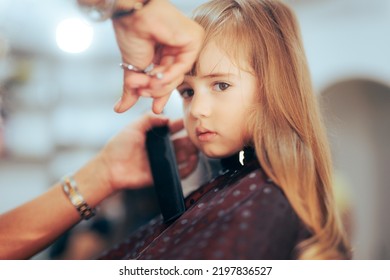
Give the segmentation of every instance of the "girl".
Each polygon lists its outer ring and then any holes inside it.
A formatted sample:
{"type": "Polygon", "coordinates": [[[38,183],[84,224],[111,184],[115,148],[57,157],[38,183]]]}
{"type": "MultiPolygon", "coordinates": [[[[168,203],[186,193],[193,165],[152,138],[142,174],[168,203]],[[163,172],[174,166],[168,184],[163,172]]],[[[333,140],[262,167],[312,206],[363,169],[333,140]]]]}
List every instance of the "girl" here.
{"type": "Polygon", "coordinates": [[[184,99],[186,128],[192,141],[207,155],[213,157],[226,156],[238,151],[245,145],[254,145],[259,163],[266,173],[283,191],[292,207],[311,233],[311,237],[298,244],[298,257],[333,259],[346,257],[346,243],[334,207],[334,201],[332,193],[332,170],[326,137],[320,119],[296,19],[290,9],[278,1],[266,0],[260,1],[234,0],[230,1],[212,1],[200,7],[194,19],[206,29],[206,37],[203,50],[191,74],[179,89],[184,99]]]}
{"type": "MultiPolygon", "coordinates": [[[[296,19],[291,10],[283,3],[273,0],[213,0],[199,7],[196,11],[194,19],[205,29],[206,35],[202,50],[192,70],[178,89],[183,99],[185,124],[189,137],[199,150],[209,157],[222,158],[229,171],[210,183],[205,185],[186,199],[187,211],[169,227],[155,220],[138,232],[139,237],[147,237],[141,241],[135,236],[121,249],[126,253],[125,258],[188,258],[207,259],[211,258],[270,259],[350,259],[349,249],[335,207],[332,188],[332,169],[328,146],[310,81],[310,77],[296,19]],[[238,164],[236,154],[244,154],[245,160],[238,164]]],[[[112,252],[108,257],[116,257],[112,252]]]]}

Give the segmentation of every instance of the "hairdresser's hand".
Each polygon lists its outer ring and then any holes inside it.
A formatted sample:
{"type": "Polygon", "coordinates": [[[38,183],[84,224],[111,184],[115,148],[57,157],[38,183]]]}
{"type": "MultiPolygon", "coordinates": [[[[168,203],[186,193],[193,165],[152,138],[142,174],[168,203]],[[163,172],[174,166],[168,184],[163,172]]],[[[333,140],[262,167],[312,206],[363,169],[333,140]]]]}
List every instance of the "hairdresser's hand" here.
{"type": "MultiPolygon", "coordinates": [[[[176,159],[178,166],[180,177],[183,179],[190,175],[196,168],[198,163],[198,150],[193,143],[192,143],[187,135],[178,137],[173,140],[173,144],[175,151],[176,159]]],[[[181,118],[180,120],[174,121],[170,123],[170,129],[171,133],[176,133],[180,131],[184,128],[183,120],[181,118]]]]}
{"type": "MultiPolygon", "coordinates": [[[[175,133],[183,129],[183,121],[180,120],[170,123],[166,117],[149,114],[144,116],[140,119],[124,128],[121,132],[111,139],[94,160],[95,168],[99,174],[103,186],[109,188],[108,194],[124,188],[134,189],[152,185],[153,181],[149,165],[145,143],[146,139],[146,132],[156,126],[169,125],[171,133],[175,133]]],[[[174,141],[177,162],[182,165],[179,172],[183,176],[187,176],[195,169],[197,162],[197,150],[186,137],[179,138],[174,141]]]]}
{"type": "Polygon", "coordinates": [[[167,125],[169,121],[166,117],[147,114],[137,121],[127,126],[118,134],[109,141],[97,157],[100,165],[100,172],[104,174],[103,179],[106,185],[110,187],[112,192],[125,188],[134,189],[152,185],[153,181],[149,165],[145,143],[146,139],[146,132],[155,126],[167,125]]]}
{"type": "Polygon", "coordinates": [[[185,73],[190,70],[197,56],[202,44],[203,34],[203,29],[196,23],[188,18],[178,10],[167,0],[152,0],[140,10],[130,16],[126,16],[113,20],[114,27],[117,41],[122,57],[123,62],[129,63],[139,68],[143,69],[153,62],[157,65],[151,74],[162,73],[163,77],[159,80],[155,75],[150,76],[126,70],[124,73],[124,84],[122,96],[114,108],[116,112],[123,112],[132,107],[137,101],[140,96],[149,96],[154,98],[153,109],[154,113],[161,113],[172,91],[181,83],[185,73]]]}

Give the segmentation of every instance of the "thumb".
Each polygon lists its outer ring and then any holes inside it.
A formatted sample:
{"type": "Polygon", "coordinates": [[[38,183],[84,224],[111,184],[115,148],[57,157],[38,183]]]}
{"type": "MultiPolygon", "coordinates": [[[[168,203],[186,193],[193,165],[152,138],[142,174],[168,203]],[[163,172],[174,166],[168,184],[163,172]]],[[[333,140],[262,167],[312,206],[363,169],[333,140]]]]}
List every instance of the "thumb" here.
{"type": "Polygon", "coordinates": [[[173,134],[178,132],[184,128],[184,124],[183,119],[176,119],[178,120],[171,121],[169,124],[169,128],[171,133],[173,134]]]}

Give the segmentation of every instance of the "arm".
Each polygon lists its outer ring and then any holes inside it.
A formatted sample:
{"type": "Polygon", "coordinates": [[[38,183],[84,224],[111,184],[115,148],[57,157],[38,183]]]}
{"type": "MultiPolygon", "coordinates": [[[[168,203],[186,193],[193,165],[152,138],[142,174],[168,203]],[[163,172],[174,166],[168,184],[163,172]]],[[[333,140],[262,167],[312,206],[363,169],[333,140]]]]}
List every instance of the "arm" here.
{"type": "MultiPolygon", "coordinates": [[[[60,184],[57,183],[45,193],[33,200],[19,207],[0,216],[0,259],[25,259],[31,257],[49,245],[64,232],[80,221],[80,216],[63,191],[60,184]]],[[[92,161],[76,173],[74,177],[79,187],[80,192],[91,207],[94,207],[112,192],[103,181],[99,179],[97,173],[92,172],[98,168],[99,160],[92,161]]]]}
{"type": "MultiPolygon", "coordinates": [[[[134,189],[152,185],[152,179],[146,154],[145,145],[145,134],[152,126],[160,126],[168,123],[168,119],[160,116],[146,115],[138,121],[126,127],[117,135],[109,141],[100,153],[74,174],[74,178],[78,185],[78,189],[90,207],[94,208],[113,193],[125,189],[134,189]]],[[[25,259],[31,257],[49,245],[62,234],[81,220],[80,216],[63,191],[60,183],[56,183],[45,193],[35,199],[24,204],[0,216],[0,259],[25,259]]],[[[187,176],[195,169],[197,162],[197,151],[187,137],[174,139],[177,160],[183,167],[179,170],[183,178],[187,176]]],[[[179,120],[170,123],[171,133],[175,133],[183,128],[183,121],[179,120]]]]}
{"type": "MultiPolygon", "coordinates": [[[[150,127],[166,124],[169,119],[148,115],[133,124],[129,125],[110,141],[99,154],[73,175],[78,187],[79,191],[90,206],[94,207],[111,194],[125,188],[138,188],[153,184],[144,147],[145,139],[145,133],[150,127]]],[[[45,248],[65,231],[80,221],[80,216],[63,191],[60,183],[56,183],[45,193],[33,200],[0,216],[0,259],[22,259],[29,258],[45,248]]]]}

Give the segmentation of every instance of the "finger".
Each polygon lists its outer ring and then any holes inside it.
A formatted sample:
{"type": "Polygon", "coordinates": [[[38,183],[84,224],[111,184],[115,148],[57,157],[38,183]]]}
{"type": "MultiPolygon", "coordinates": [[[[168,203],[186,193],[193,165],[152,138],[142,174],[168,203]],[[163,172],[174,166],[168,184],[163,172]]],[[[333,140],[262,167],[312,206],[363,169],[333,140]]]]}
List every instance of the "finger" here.
{"type": "Polygon", "coordinates": [[[151,78],[149,86],[152,89],[160,89],[169,84],[173,81],[171,80],[165,80],[164,77],[164,73],[166,69],[168,64],[167,65],[166,59],[163,58],[155,68],[151,72],[150,74],[151,78]],[[161,65],[160,63],[164,63],[164,65],[161,65]]]}
{"type": "Polygon", "coordinates": [[[162,56],[159,66],[154,69],[153,74],[150,84],[150,88],[155,89],[159,89],[166,86],[170,84],[174,84],[172,89],[178,85],[183,81],[184,74],[189,71],[185,71],[179,67],[176,71],[175,68],[173,74],[171,70],[174,64],[177,63],[177,58],[173,55],[168,55],[166,54],[162,56]]]}
{"type": "Polygon", "coordinates": [[[131,108],[137,102],[139,98],[139,93],[138,95],[137,89],[144,86],[147,86],[151,78],[143,74],[125,70],[124,73],[124,81],[123,92],[121,98],[115,105],[114,110],[118,113],[122,113],[131,108]]]}
{"type": "Polygon", "coordinates": [[[155,40],[161,44],[169,46],[182,47],[187,46],[190,48],[198,49],[198,48],[202,43],[204,34],[204,30],[199,24],[180,13],[175,16],[171,16],[170,18],[165,19],[165,23],[156,27],[154,21],[150,20],[151,26],[148,26],[154,29],[153,36],[155,40]]]}
{"type": "Polygon", "coordinates": [[[124,87],[127,89],[134,89],[146,87],[148,86],[151,80],[151,77],[143,73],[139,73],[132,71],[124,70],[124,87]]]}
{"type": "MultiPolygon", "coordinates": [[[[169,124],[170,132],[173,134],[178,132],[184,128],[184,123],[183,119],[176,119],[178,120],[171,121],[169,124]]],[[[180,140],[179,138],[178,140],[180,140]]]]}
{"type": "Polygon", "coordinates": [[[163,82],[169,81],[180,75],[184,74],[190,71],[197,57],[203,43],[202,38],[204,33],[202,28],[195,28],[194,31],[193,37],[185,37],[189,34],[177,33],[181,35],[175,37],[180,38],[178,44],[169,44],[163,48],[161,55],[162,56],[161,65],[163,65],[167,68],[164,74],[163,82]],[[171,59],[167,60],[162,59],[165,57],[174,57],[173,62],[171,59]],[[197,41],[196,37],[200,38],[197,41]]]}
{"type": "Polygon", "coordinates": [[[159,64],[160,67],[166,68],[174,63],[176,59],[176,54],[169,54],[169,49],[168,47],[164,47],[166,48],[162,50],[161,55],[161,56],[159,64]]]}
{"type": "Polygon", "coordinates": [[[119,101],[115,104],[114,109],[114,111],[118,113],[122,113],[129,109],[130,108],[138,101],[139,97],[135,89],[132,89],[128,90],[124,88],[122,95],[119,101]]]}
{"type": "Polygon", "coordinates": [[[162,85],[157,85],[157,87],[155,87],[156,85],[155,83],[156,79],[152,79],[150,85],[149,84],[149,89],[151,92],[151,97],[156,98],[162,97],[167,95],[168,94],[169,95],[183,82],[184,76],[183,74],[182,76],[176,77],[177,78],[167,84],[162,85]]]}
{"type": "Polygon", "coordinates": [[[180,158],[181,161],[183,161],[187,158],[193,155],[197,155],[198,154],[198,150],[196,147],[190,140],[187,136],[179,138],[173,140],[173,145],[178,158],[180,158]],[[183,156],[184,154],[184,160],[183,158],[182,154],[183,156]]]}
{"type": "Polygon", "coordinates": [[[188,156],[185,152],[184,150],[180,150],[176,152],[176,160],[179,165],[182,164],[186,164],[188,157],[188,156]]]}
{"type": "Polygon", "coordinates": [[[167,95],[162,97],[156,98],[154,99],[152,107],[153,112],[157,114],[161,114],[162,113],[165,106],[169,99],[170,95],[170,94],[167,95]]]}
{"type": "Polygon", "coordinates": [[[179,173],[181,178],[184,179],[190,175],[196,169],[198,162],[198,156],[191,156],[188,161],[184,164],[179,165],[179,173]]]}
{"type": "Polygon", "coordinates": [[[173,145],[176,152],[177,153],[181,153],[179,152],[184,151],[184,154],[187,154],[186,149],[187,151],[187,141],[188,137],[180,137],[182,138],[177,138],[173,140],[173,145]]]}
{"type": "Polygon", "coordinates": [[[187,147],[186,147],[188,154],[198,154],[198,148],[193,144],[189,138],[187,138],[187,147]]]}
{"type": "MultiPolygon", "coordinates": [[[[156,78],[156,76],[155,76],[151,79],[149,84],[149,88],[156,92],[157,94],[165,92],[170,92],[172,91],[183,82],[184,78],[184,74],[179,74],[171,78],[169,81],[164,78],[163,78],[164,80],[156,78]]],[[[163,76],[164,77],[165,77],[165,72],[161,72],[163,76]]],[[[159,96],[156,95],[156,97],[161,97],[161,95],[159,96]]]]}
{"type": "Polygon", "coordinates": [[[159,79],[154,79],[151,81],[152,85],[157,84],[164,84],[172,82],[174,80],[179,80],[180,77],[180,81],[179,85],[181,83],[183,79],[185,74],[189,72],[191,69],[193,64],[192,63],[190,64],[186,61],[180,61],[180,60],[166,67],[163,73],[163,75],[162,79],[158,80],[159,79]]]}
{"type": "Polygon", "coordinates": [[[168,84],[160,85],[156,88],[151,87],[151,82],[156,79],[152,79],[159,73],[161,73],[164,71],[165,67],[160,66],[156,66],[150,73],[139,73],[127,71],[131,73],[127,75],[125,80],[127,88],[137,88],[139,89],[138,93],[140,96],[156,98],[162,97],[168,94],[169,95],[176,87],[178,85],[182,82],[182,79],[177,79],[168,84]]]}
{"type": "Polygon", "coordinates": [[[139,89],[139,95],[141,96],[154,98],[152,106],[152,111],[157,114],[161,114],[163,110],[168,101],[170,96],[177,85],[181,83],[181,79],[177,79],[179,80],[176,80],[172,83],[164,86],[163,88],[159,89],[153,89],[147,88],[139,89]]]}

